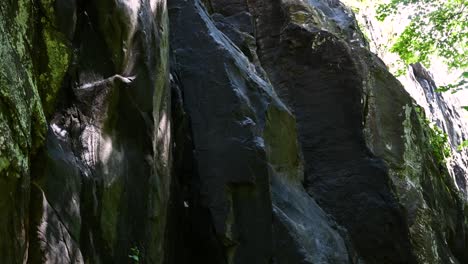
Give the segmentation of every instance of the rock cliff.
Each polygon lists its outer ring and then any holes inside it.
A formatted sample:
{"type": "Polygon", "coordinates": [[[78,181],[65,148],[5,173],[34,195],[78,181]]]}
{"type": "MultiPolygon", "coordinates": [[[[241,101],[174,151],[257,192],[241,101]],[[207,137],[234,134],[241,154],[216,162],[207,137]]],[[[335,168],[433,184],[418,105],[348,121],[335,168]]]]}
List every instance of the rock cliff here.
{"type": "Polygon", "coordinates": [[[434,93],[435,86],[428,72],[417,65],[413,65],[414,77],[427,101],[414,100],[377,56],[369,51],[369,44],[361,32],[351,10],[335,0],[161,0],[33,0],[0,3],[0,235],[0,263],[214,263],[297,264],[317,263],[468,263],[468,209],[466,197],[466,153],[457,152],[455,143],[467,135],[463,124],[441,96],[434,93]],[[436,121],[449,136],[446,140],[429,119],[436,121]]]}

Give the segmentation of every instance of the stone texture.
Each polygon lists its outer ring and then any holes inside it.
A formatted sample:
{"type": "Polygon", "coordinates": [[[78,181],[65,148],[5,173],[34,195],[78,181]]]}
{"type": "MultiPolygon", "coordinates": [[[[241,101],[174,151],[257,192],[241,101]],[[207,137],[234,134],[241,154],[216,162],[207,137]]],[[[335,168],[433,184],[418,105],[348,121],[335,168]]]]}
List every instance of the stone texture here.
{"type": "Polygon", "coordinates": [[[443,149],[436,147],[432,144],[435,135],[433,129],[428,126],[428,121],[421,107],[417,106],[409,97],[400,83],[384,69],[372,71],[368,80],[369,87],[374,87],[369,94],[366,128],[367,141],[372,151],[383,158],[389,168],[391,178],[396,188],[396,194],[406,211],[412,247],[419,263],[466,263],[466,248],[467,244],[466,227],[466,201],[458,190],[455,183],[448,170],[445,161],[438,158],[442,156],[443,149]],[[386,99],[394,93],[406,95],[392,98],[399,98],[391,101],[386,99]],[[394,114],[390,114],[389,109],[393,109],[394,114]]]}
{"type": "MultiPolygon", "coordinates": [[[[171,39],[176,74],[183,97],[183,105],[189,119],[193,138],[192,158],[194,166],[188,187],[190,191],[186,203],[191,230],[186,235],[186,240],[195,241],[198,245],[187,245],[189,258],[194,263],[272,263],[284,263],[289,260],[299,260],[303,263],[352,263],[353,253],[347,246],[344,231],[334,224],[307,194],[300,183],[303,177],[302,160],[297,140],[295,120],[289,111],[277,97],[268,81],[263,79],[249,60],[216,26],[226,30],[223,24],[213,22],[201,2],[174,1],[170,3],[171,39]],[[290,249],[283,249],[285,243],[290,249]]],[[[216,16],[216,21],[224,21],[216,16]]],[[[240,32],[240,27],[233,27],[240,32]]]]}
{"type": "Polygon", "coordinates": [[[313,263],[468,263],[468,218],[466,196],[466,153],[454,150],[460,140],[466,138],[464,125],[444,97],[434,93],[435,85],[429,73],[417,64],[412,67],[413,81],[420,96],[414,100],[378,57],[369,52],[369,44],[359,30],[352,12],[338,1],[292,0],[173,0],[168,3],[156,0],[120,1],[41,0],[8,2],[0,5],[0,242],[0,263],[211,263],[300,264],[313,263]],[[438,132],[429,126],[429,119],[436,122],[449,134],[447,145],[454,155],[445,160],[438,132]]]}
{"type": "Polygon", "coordinates": [[[139,259],[149,263],[161,262],[164,258],[166,219],[171,181],[171,125],[168,53],[168,25],[165,1],[107,1],[89,2],[69,0],[5,3],[1,5],[1,33],[2,75],[1,84],[2,98],[0,107],[2,137],[0,162],[2,199],[0,210],[2,217],[0,256],[1,263],[128,263],[130,254],[138,249],[139,259]]]}
{"type": "MultiPolygon", "coordinates": [[[[292,106],[298,122],[299,136],[305,160],[305,185],[308,191],[324,209],[334,216],[339,223],[348,229],[358,252],[370,263],[397,263],[413,261],[405,218],[392,189],[385,164],[367,149],[363,132],[363,106],[362,102],[364,73],[360,65],[359,46],[355,47],[349,44],[340,35],[327,30],[317,23],[313,13],[307,10],[313,9],[315,13],[323,14],[321,10],[300,1],[275,1],[277,6],[264,4],[260,1],[249,1],[255,11],[257,26],[260,59],[280,95],[292,106]],[[309,15],[310,22],[296,19],[299,13],[309,15]]],[[[342,30],[353,30],[346,28],[342,30]]]]}
{"type": "MultiPolygon", "coordinates": [[[[339,223],[347,228],[358,252],[370,263],[408,263],[432,261],[440,262],[465,261],[458,246],[464,247],[464,205],[443,169],[438,171],[437,153],[425,145],[430,139],[420,134],[411,137],[422,140],[406,144],[406,152],[425,148],[429,156],[421,162],[427,169],[418,171],[416,177],[425,182],[424,189],[428,196],[420,207],[433,203],[429,210],[440,211],[424,216],[427,222],[415,224],[414,219],[405,215],[414,213],[414,204],[407,204],[404,199],[415,191],[402,188],[399,179],[409,177],[409,171],[394,171],[395,163],[405,163],[410,157],[403,154],[405,133],[402,127],[404,106],[413,107],[413,101],[379,59],[368,52],[366,43],[354,23],[340,23],[348,20],[339,18],[352,17],[347,9],[328,0],[319,4],[313,1],[274,1],[271,5],[261,1],[248,1],[254,13],[260,60],[277,91],[286,102],[292,106],[298,122],[299,136],[305,158],[306,186],[309,192],[325,210],[333,215],[339,223]],[[432,230],[423,230],[422,226],[441,221],[440,215],[452,220],[432,230]],[[427,250],[429,241],[436,237],[442,237],[436,242],[438,255],[427,250]],[[444,203],[448,211],[434,205],[444,203]],[[441,235],[450,233],[459,229],[457,235],[441,235]],[[325,16],[327,23],[321,22],[325,16]],[[455,258],[450,254],[459,254],[455,258]]],[[[423,122],[411,119],[406,124],[428,128],[423,122]]],[[[412,196],[413,202],[420,201],[419,197],[412,196]]]]}
{"type": "Polygon", "coordinates": [[[467,184],[468,178],[468,149],[459,150],[458,146],[465,140],[468,139],[468,129],[467,120],[463,118],[462,111],[453,97],[446,93],[437,92],[437,87],[431,73],[427,70],[419,63],[410,66],[409,77],[412,83],[405,83],[405,88],[424,110],[428,119],[440,128],[447,136],[447,142],[451,150],[451,156],[447,160],[450,174],[454,179],[458,189],[467,197],[468,188],[467,184]]]}
{"type": "Polygon", "coordinates": [[[11,3],[1,3],[0,8],[0,141],[0,233],[2,238],[0,242],[0,260],[5,263],[22,263],[27,260],[28,237],[27,230],[29,210],[31,158],[44,141],[46,130],[46,123],[39,96],[31,51],[35,29],[33,25],[32,3],[28,1],[16,1],[11,3]]]}

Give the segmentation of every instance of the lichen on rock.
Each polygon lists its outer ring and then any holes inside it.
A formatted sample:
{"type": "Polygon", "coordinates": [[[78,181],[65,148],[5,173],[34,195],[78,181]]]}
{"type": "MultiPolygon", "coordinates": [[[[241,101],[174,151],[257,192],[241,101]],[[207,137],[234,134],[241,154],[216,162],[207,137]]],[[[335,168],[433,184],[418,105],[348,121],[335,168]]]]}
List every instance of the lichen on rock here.
{"type": "Polygon", "coordinates": [[[30,159],[42,144],[45,138],[46,124],[40,101],[34,74],[31,50],[32,39],[29,33],[34,31],[33,22],[32,3],[28,1],[18,1],[13,5],[1,5],[0,10],[0,66],[1,70],[0,77],[0,199],[0,217],[2,221],[0,228],[3,238],[0,244],[0,258],[6,263],[22,263],[26,260],[28,220],[30,181],[30,159]]]}

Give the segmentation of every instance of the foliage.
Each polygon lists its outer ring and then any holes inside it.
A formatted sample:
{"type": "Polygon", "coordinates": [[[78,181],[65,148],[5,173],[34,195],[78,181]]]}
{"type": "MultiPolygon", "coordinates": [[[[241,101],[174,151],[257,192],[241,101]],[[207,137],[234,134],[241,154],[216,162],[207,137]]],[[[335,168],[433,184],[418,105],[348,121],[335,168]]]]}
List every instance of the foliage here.
{"type": "Polygon", "coordinates": [[[416,111],[419,117],[424,126],[428,127],[427,131],[428,141],[433,153],[432,153],[438,162],[443,163],[451,156],[451,148],[448,142],[448,135],[441,129],[435,124],[426,118],[425,119],[423,111],[420,107],[416,107],[416,111]]]}
{"type": "MultiPolygon", "coordinates": [[[[410,23],[397,38],[390,51],[397,53],[406,65],[418,62],[423,63],[427,68],[430,64],[430,57],[434,55],[442,58],[450,69],[466,69],[468,66],[468,0],[447,0],[443,1],[437,0],[391,0],[391,2],[386,4],[380,4],[377,9],[377,19],[381,21],[385,20],[389,16],[401,15],[405,7],[411,7],[413,11],[409,18],[410,23]]],[[[468,72],[465,71],[462,75],[457,83],[445,86],[440,88],[441,91],[448,90],[455,92],[459,90],[468,88],[468,72]]]]}
{"type": "Polygon", "coordinates": [[[437,160],[441,161],[445,161],[446,159],[447,158],[451,156],[451,149],[448,143],[448,135],[442,131],[439,127],[433,124],[430,124],[431,132],[430,130],[429,142],[433,150],[434,155],[436,156],[437,160]]]}
{"type": "MultiPolygon", "coordinates": [[[[463,89],[468,89],[468,72],[463,72],[458,81],[454,84],[450,84],[445,86],[441,86],[436,89],[437,92],[445,92],[450,90],[453,93],[455,93],[463,89]]],[[[468,107],[462,107],[466,110],[468,110],[468,107]]]]}
{"type": "Polygon", "coordinates": [[[130,249],[130,254],[127,256],[135,263],[139,263],[140,259],[140,252],[138,248],[138,247],[135,246],[130,249]]]}
{"type": "MultiPolygon", "coordinates": [[[[386,4],[380,4],[377,9],[377,19],[383,21],[389,16],[401,14],[401,8],[407,6],[412,6],[416,11],[412,15],[410,24],[404,30],[390,49],[390,51],[398,54],[405,64],[420,62],[427,66],[430,66],[430,56],[435,55],[444,59],[448,67],[452,69],[461,69],[465,70],[468,66],[468,0],[447,0],[443,1],[425,0],[391,0],[391,2],[386,4]]],[[[450,149],[445,146],[446,136],[437,126],[432,126],[433,136],[430,143],[433,148],[443,149],[443,155],[436,153],[438,159],[446,157],[450,149]]],[[[435,91],[442,92],[450,91],[455,93],[463,89],[468,89],[468,72],[464,71],[455,83],[440,87],[435,91]]],[[[468,147],[468,141],[464,141],[458,147],[459,150],[468,147]]],[[[463,108],[468,111],[468,106],[463,108]]]]}
{"type": "Polygon", "coordinates": [[[468,39],[468,0],[448,0],[444,1],[422,0],[393,0],[389,3],[379,5],[377,9],[377,19],[382,21],[389,16],[399,14],[402,7],[412,5],[416,11],[410,16],[411,22],[401,34],[391,49],[391,51],[398,53],[407,64],[419,62],[429,65],[429,55],[437,55],[445,59],[448,66],[452,68],[466,68],[468,65],[468,51],[467,47],[468,39]]]}
{"type": "Polygon", "coordinates": [[[468,140],[463,141],[460,145],[459,145],[457,149],[460,151],[465,148],[468,148],[468,140]]]}

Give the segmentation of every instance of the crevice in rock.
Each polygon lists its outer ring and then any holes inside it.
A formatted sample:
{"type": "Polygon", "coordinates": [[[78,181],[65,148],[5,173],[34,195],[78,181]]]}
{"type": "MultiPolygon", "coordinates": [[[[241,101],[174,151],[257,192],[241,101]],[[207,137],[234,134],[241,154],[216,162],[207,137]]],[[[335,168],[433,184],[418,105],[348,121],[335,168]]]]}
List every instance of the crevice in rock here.
{"type": "Polygon", "coordinates": [[[171,77],[171,87],[173,131],[174,140],[173,163],[173,179],[171,195],[171,207],[168,216],[168,221],[169,225],[166,233],[167,244],[165,264],[217,264],[226,263],[226,258],[221,240],[215,234],[214,228],[209,210],[201,205],[200,184],[200,180],[198,176],[194,155],[194,148],[192,140],[192,133],[189,116],[186,114],[183,98],[183,88],[177,74],[176,70],[172,70],[171,77]]]}

